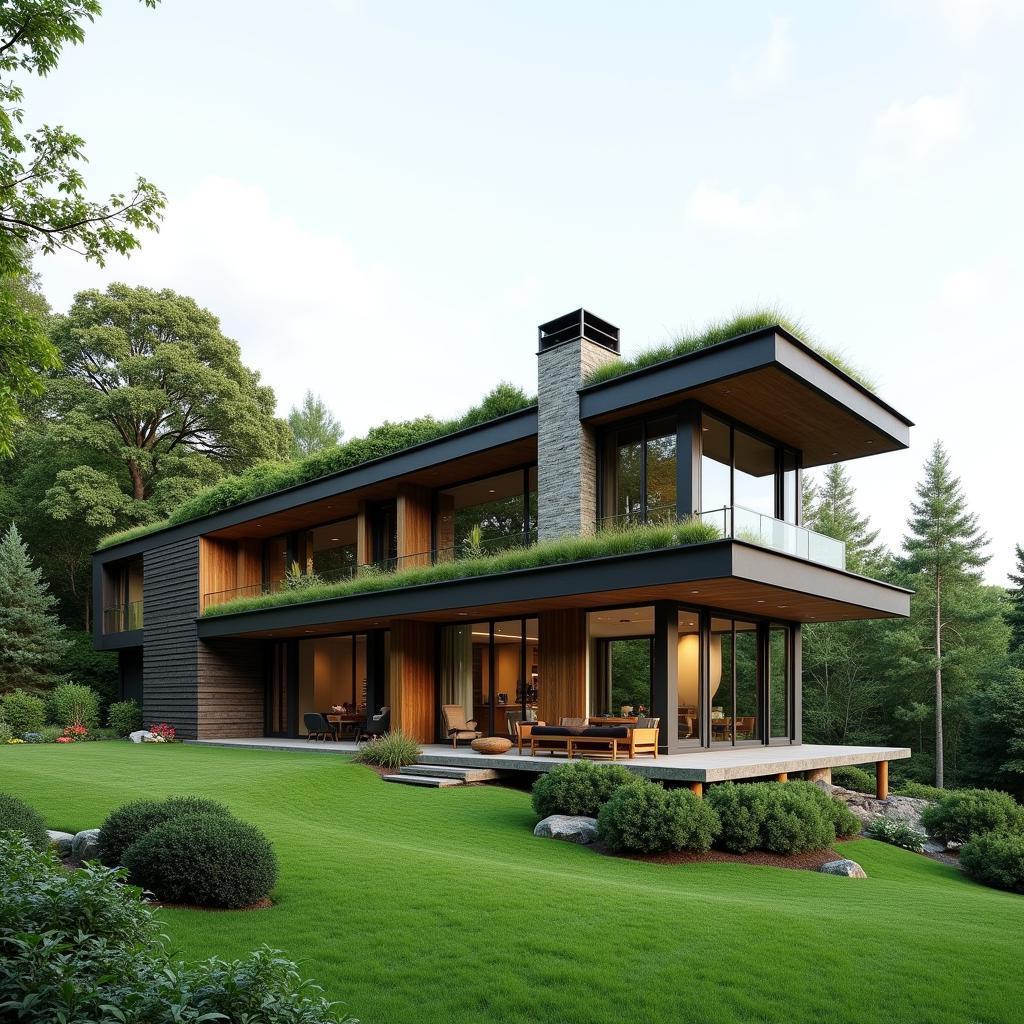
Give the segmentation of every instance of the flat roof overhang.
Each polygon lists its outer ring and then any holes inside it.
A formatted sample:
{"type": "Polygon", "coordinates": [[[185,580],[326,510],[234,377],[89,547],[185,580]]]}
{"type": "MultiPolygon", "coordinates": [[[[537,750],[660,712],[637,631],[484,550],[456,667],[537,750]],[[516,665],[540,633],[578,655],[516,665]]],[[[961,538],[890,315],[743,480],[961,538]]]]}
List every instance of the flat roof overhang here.
{"type": "Polygon", "coordinates": [[[806,468],[907,448],[912,422],[784,329],[776,326],[664,361],[580,390],[580,419],[597,424],[671,408],[689,400],[698,401],[802,452],[806,468]]]}
{"type": "Polygon", "coordinates": [[[474,477],[502,472],[537,460],[537,410],[534,406],[422,444],[235,505],[227,509],[94,552],[94,561],[102,564],[127,558],[150,549],[201,535],[227,539],[262,538],[356,515],[357,499],[374,501],[394,497],[401,485],[444,487],[474,477]]]}
{"type": "Polygon", "coordinates": [[[666,599],[736,614],[803,622],[908,616],[911,591],[737,541],[724,541],[560,564],[223,615],[198,618],[199,638],[234,637],[270,638],[362,630],[386,626],[393,619],[445,622],[465,618],[501,618],[569,608],[594,608],[644,604],[666,599]]]}

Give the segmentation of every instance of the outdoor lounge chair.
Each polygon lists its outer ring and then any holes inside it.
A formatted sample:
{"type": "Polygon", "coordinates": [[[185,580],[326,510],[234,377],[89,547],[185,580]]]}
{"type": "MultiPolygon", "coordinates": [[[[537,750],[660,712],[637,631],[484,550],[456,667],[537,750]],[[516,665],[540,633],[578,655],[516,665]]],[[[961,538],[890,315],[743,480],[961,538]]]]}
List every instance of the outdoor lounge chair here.
{"type": "Polygon", "coordinates": [[[646,754],[657,758],[660,719],[656,718],[639,719],[635,726],[590,727],[570,738],[568,745],[568,755],[570,759],[577,755],[610,756],[614,762],[621,755],[629,759],[646,754]]]}
{"type": "Polygon", "coordinates": [[[578,735],[586,728],[587,718],[562,717],[558,726],[547,726],[539,723],[532,726],[529,732],[531,756],[539,751],[553,754],[563,752],[569,754],[569,741],[574,735],[578,735]]]}
{"type": "Polygon", "coordinates": [[[480,737],[484,734],[476,728],[478,722],[472,718],[467,720],[465,710],[461,705],[451,704],[442,705],[442,712],[445,726],[446,734],[451,740],[454,749],[459,740],[472,740],[480,737]]]}
{"type": "Polygon", "coordinates": [[[322,740],[326,740],[328,736],[332,739],[337,739],[334,731],[323,715],[319,713],[307,713],[303,715],[305,727],[307,731],[306,739],[322,740]]]}
{"type": "Polygon", "coordinates": [[[363,740],[373,740],[388,732],[390,721],[390,706],[383,706],[378,714],[368,717],[367,721],[357,729],[355,738],[357,744],[363,740]]]}

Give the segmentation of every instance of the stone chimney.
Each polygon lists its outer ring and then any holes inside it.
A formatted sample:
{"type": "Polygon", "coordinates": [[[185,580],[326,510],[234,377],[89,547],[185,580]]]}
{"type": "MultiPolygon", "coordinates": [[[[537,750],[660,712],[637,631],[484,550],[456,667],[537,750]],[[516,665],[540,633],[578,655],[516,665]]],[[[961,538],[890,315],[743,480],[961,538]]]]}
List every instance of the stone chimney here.
{"type": "Polygon", "coordinates": [[[562,536],[590,534],[595,530],[597,515],[597,469],[594,431],[580,422],[578,391],[587,375],[596,368],[617,358],[619,350],[619,329],[585,311],[580,309],[539,326],[538,363],[538,533],[540,540],[562,536]]]}

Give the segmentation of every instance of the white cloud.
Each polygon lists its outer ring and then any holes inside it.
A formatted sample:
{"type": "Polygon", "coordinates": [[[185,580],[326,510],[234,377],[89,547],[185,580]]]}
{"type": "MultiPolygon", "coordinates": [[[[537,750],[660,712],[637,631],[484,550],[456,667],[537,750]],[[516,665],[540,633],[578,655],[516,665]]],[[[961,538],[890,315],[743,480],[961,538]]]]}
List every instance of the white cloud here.
{"type": "Polygon", "coordinates": [[[937,19],[952,38],[960,43],[973,43],[987,30],[997,25],[1019,21],[1024,13],[1024,4],[1019,0],[896,0],[896,7],[918,15],[937,19]]]}
{"type": "Polygon", "coordinates": [[[969,309],[985,299],[991,293],[992,273],[990,268],[965,267],[946,275],[942,280],[940,286],[940,299],[943,305],[955,309],[969,309]]]}
{"type": "Polygon", "coordinates": [[[910,102],[898,101],[891,104],[876,118],[861,169],[866,177],[879,177],[920,166],[938,152],[961,140],[967,133],[969,126],[969,115],[966,97],[961,92],[946,96],[924,96],[910,102]]]}
{"type": "Polygon", "coordinates": [[[762,95],[786,80],[791,72],[795,47],[790,34],[788,18],[772,18],[769,37],[760,48],[747,54],[742,61],[733,65],[730,74],[730,87],[735,96],[746,98],[762,95]]]}
{"type": "Polygon", "coordinates": [[[702,181],[696,186],[687,203],[686,213],[691,222],[705,226],[725,230],[767,235],[787,232],[801,225],[804,218],[799,206],[785,195],[780,189],[773,187],[766,188],[752,198],[744,199],[738,191],[722,190],[702,181]]]}

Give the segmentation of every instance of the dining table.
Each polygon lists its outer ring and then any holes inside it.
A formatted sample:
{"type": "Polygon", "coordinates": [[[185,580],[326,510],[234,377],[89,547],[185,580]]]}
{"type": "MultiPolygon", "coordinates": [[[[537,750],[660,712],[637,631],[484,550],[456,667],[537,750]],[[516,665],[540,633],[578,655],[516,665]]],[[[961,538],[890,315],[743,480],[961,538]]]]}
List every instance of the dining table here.
{"type": "Polygon", "coordinates": [[[339,737],[346,732],[353,736],[357,734],[359,728],[366,720],[366,713],[325,711],[323,714],[328,723],[337,727],[337,733],[339,737]]]}

